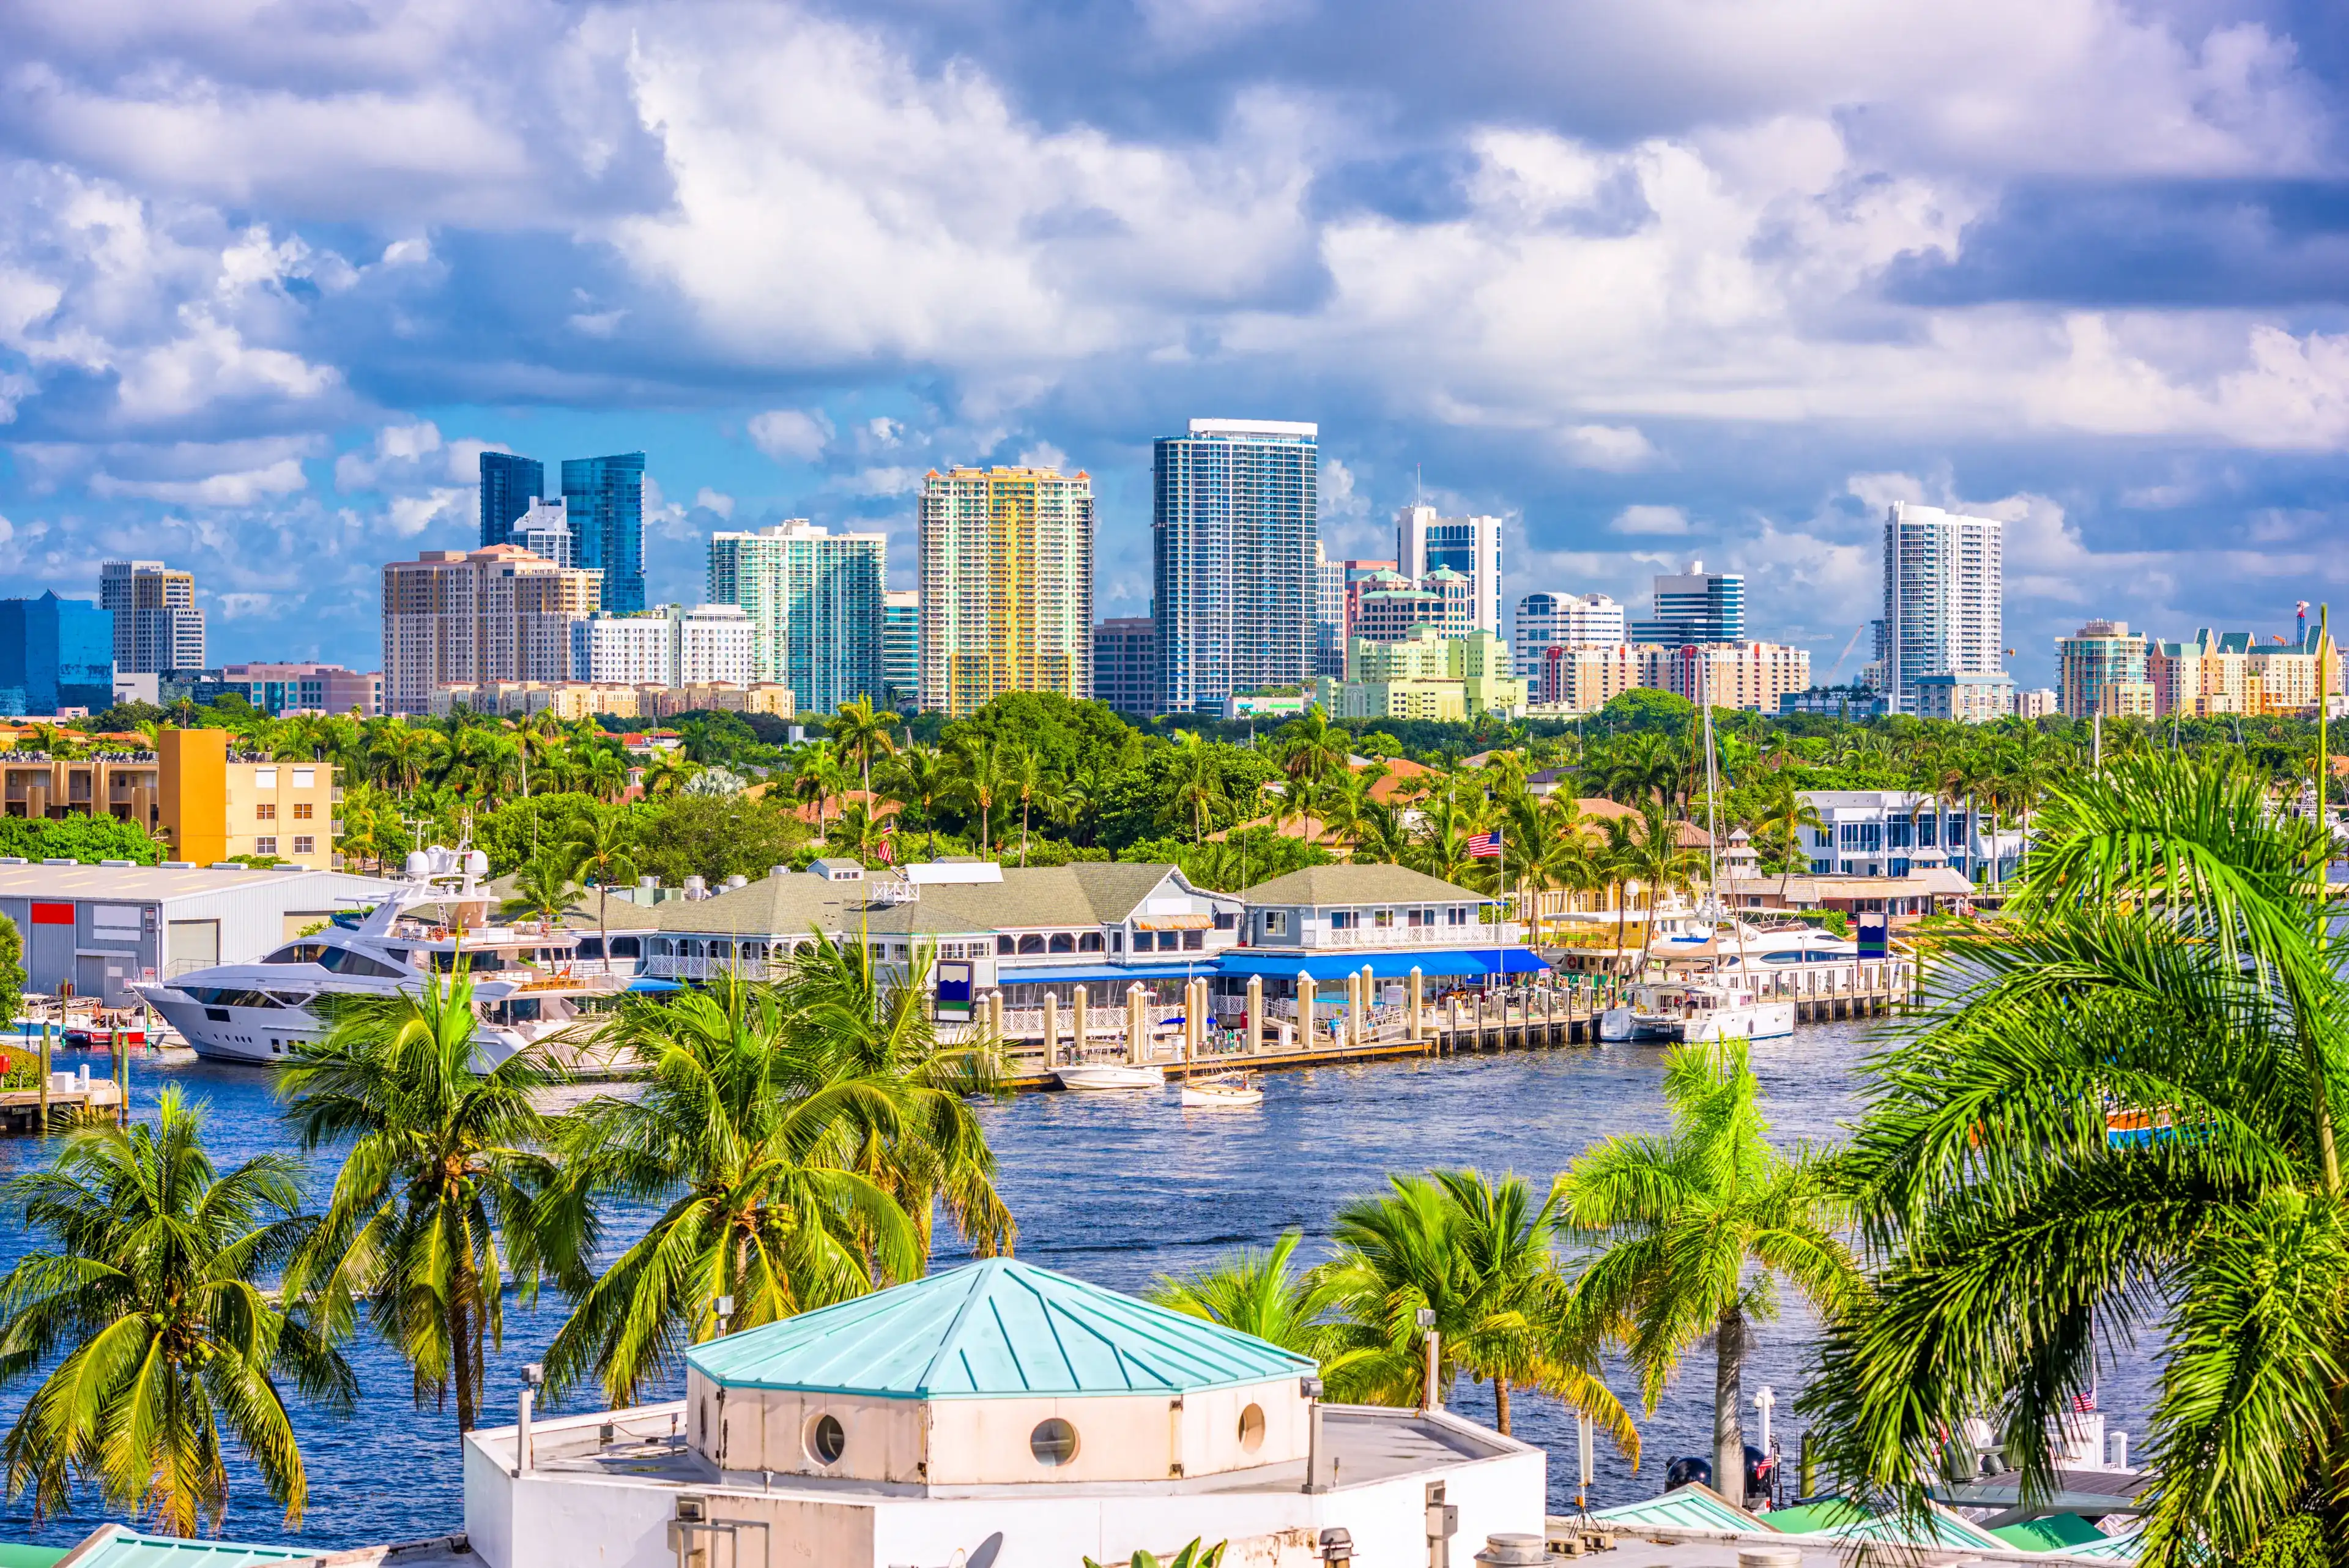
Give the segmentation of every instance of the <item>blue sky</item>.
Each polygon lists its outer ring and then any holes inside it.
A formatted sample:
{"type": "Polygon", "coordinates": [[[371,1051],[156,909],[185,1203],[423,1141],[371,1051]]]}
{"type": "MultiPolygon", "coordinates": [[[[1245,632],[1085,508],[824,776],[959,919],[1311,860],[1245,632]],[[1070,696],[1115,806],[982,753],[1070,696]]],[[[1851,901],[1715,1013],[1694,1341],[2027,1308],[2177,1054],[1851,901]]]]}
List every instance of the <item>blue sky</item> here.
{"type": "Polygon", "coordinates": [[[707,532],[793,514],[890,531],[894,576],[910,578],[912,486],[932,464],[1038,459],[1089,469],[1101,496],[1100,613],[1138,612],[1147,601],[1149,441],[1198,414],[1315,420],[1323,429],[1324,531],[1338,554],[1384,555],[1417,474],[1438,503],[1508,517],[1508,587],[1644,596],[1648,576],[1693,556],[1746,570],[1754,633],[1811,647],[1821,679],[1876,608],[1882,505],[1912,497],[2009,518],[2007,633],[2026,684],[2051,678],[2050,639],[2093,614],[2179,636],[2201,625],[2285,630],[2295,599],[2342,599],[2349,408],[2349,195],[2342,131],[2349,36],[2337,7],[1999,0],[1949,6],[1849,1],[885,0],[582,6],[532,0],[14,0],[0,23],[0,592],[93,593],[102,557],[157,556],[197,570],[218,659],[322,657],[373,668],[381,562],[473,539],[472,465],[485,444],[546,459],[643,448],[659,496],[647,546],[657,597],[696,595],[707,532]]]}

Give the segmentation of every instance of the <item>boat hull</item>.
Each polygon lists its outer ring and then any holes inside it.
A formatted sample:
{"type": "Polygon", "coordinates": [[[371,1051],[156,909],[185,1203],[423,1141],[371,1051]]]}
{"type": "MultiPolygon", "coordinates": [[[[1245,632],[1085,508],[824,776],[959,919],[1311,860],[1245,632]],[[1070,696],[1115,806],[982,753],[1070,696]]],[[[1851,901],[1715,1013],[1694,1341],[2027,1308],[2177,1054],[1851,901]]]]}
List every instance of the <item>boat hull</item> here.
{"type": "Polygon", "coordinates": [[[1628,1006],[1617,1006],[1606,1010],[1599,1017],[1599,1037],[1602,1042],[1625,1042],[1633,1038],[1634,1021],[1632,1009],[1628,1006]]]}
{"type": "Polygon", "coordinates": [[[1106,1064],[1095,1064],[1065,1067],[1056,1071],[1055,1079],[1063,1089],[1082,1092],[1098,1092],[1164,1088],[1165,1080],[1163,1069],[1154,1066],[1106,1064]]]}

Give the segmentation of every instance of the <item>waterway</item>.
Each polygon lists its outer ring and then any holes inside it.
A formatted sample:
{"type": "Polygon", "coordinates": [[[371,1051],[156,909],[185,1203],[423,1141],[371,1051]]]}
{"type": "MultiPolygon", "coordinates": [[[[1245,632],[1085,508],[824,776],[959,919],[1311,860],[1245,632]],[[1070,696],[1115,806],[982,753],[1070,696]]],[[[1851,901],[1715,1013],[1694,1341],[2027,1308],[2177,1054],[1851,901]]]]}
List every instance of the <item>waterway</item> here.
{"type": "MultiPolygon", "coordinates": [[[[1464,1166],[1524,1174],[1542,1187],[1589,1144],[1615,1133],[1663,1131],[1660,1052],[1620,1045],[1268,1074],[1266,1104],[1253,1111],[1184,1112],[1166,1096],[1024,1095],[981,1110],[1002,1168],[1000,1186],[1019,1223],[1019,1255],[1043,1265],[1130,1292],[1297,1227],[1309,1256],[1325,1256],[1331,1217],[1346,1199],[1380,1189],[1388,1173],[1464,1166]]],[[[376,1340],[361,1339],[347,1348],[363,1386],[358,1413],[344,1421],[296,1410],[312,1499],[305,1528],[292,1534],[250,1473],[239,1470],[225,1532],[230,1539],[345,1547],[424,1536],[461,1528],[462,1499],[453,1413],[414,1408],[407,1368],[376,1340]]],[[[1775,1136],[1783,1145],[1832,1141],[1860,1106],[1867,1023],[1808,1026],[1754,1053],[1775,1136]]],[[[147,1109],[171,1083],[210,1104],[209,1140],[222,1164],[287,1146],[265,1069],[201,1064],[134,1074],[134,1106],[147,1109]]],[[[1713,1364],[1704,1349],[1693,1351],[1654,1412],[1638,1414],[1647,1455],[1636,1474],[1601,1442],[1593,1502],[1619,1501],[1657,1491],[1671,1458],[1709,1452],[1713,1364]]],[[[1748,1397],[1766,1384],[1780,1395],[1775,1428],[1791,1468],[1803,1423],[1788,1407],[1808,1375],[1815,1323],[1790,1297],[1779,1321],[1764,1326],[1745,1378],[1748,1397]]],[[[510,1423],[522,1365],[539,1356],[561,1319],[552,1302],[533,1312],[510,1307],[504,1347],[492,1358],[485,1418],[510,1423]]],[[[1549,1449],[1552,1510],[1571,1505],[1576,1431],[1570,1414],[1537,1395],[1512,1398],[1516,1435],[1549,1449]]],[[[2151,1390],[2142,1359],[2127,1355],[2103,1383],[2103,1404],[2114,1424],[2141,1435],[2151,1390]]],[[[37,1523],[17,1501],[0,1509],[0,1538],[69,1543],[102,1517],[94,1511],[37,1523]]],[[[12,1263],[28,1243],[15,1215],[0,1219],[0,1268],[12,1263]]],[[[1454,1407],[1490,1421],[1490,1389],[1461,1382],[1454,1407]]],[[[39,1158],[34,1140],[0,1142],[0,1172],[39,1158]]],[[[14,1422],[27,1391],[23,1383],[0,1391],[0,1425],[14,1422]]],[[[333,1158],[322,1152],[312,1169],[320,1194],[333,1177],[333,1158]]],[[[1634,1385],[1619,1372],[1614,1386],[1629,1399],[1634,1385]]]]}

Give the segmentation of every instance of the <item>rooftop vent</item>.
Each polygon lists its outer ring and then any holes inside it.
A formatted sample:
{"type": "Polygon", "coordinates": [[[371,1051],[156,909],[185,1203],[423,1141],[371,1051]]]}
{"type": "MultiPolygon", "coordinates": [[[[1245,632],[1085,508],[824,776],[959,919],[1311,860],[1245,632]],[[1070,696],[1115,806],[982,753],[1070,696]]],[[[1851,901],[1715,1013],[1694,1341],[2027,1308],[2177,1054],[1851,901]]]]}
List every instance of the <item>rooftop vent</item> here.
{"type": "Polygon", "coordinates": [[[195,863],[183,860],[168,860],[160,863],[160,868],[169,869],[189,869],[197,868],[195,863]]]}
{"type": "Polygon", "coordinates": [[[864,867],[857,862],[843,859],[819,859],[812,863],[809,869],[812,874],[831,882],[852,882],[864,880],[864,867]]]}
{"type": "Polygon", "coordinates": [[[109,858],[99,861],[98,865],[102,867],[128,868],[136,867],[138,863],[128,859],[109,858]]]}
{"type": "Polygon", "coordinates": [[[42,864],[47,867],[67,867],[78,866],[80,862],[71,857],[49,857],[43,860],[42,864]]]}
{"type": "Polygon", "coordinates": [[[723,886],[728,890],[738,888],[747,886],[748,879],[744,875],[735,874],[726,877],[723,886]]]}

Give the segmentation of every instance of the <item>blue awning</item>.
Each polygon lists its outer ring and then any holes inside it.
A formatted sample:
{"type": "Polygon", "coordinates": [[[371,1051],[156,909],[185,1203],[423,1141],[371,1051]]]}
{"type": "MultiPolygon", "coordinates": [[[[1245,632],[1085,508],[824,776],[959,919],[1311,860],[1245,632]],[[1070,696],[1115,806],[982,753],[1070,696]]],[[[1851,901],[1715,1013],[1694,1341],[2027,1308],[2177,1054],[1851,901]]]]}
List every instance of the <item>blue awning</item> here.
{"type": "Polygon", "coordinates": [[[638,977],[631,981],[626,990],[635,992],[669,992],[685,989],[680,982],[652,977],[638,977]]]}
{"type": "Polygon", "coordinates": [[[1548,968],[1532,950],[1520,947],[1440,950],[1388,950],[1343,953],[1281,954],[1253,950],[1229,950],[1222,955],[1221,974],[1243,980],[1252,976],[1289,980],[1307,973],[1319,982],[1338,981],[1368,966],[1376,980],[1403,980],[1416,967],[1426,978],[1454,977],[1479,979],[1495,974],[1542,972],[1548,968]]]}

